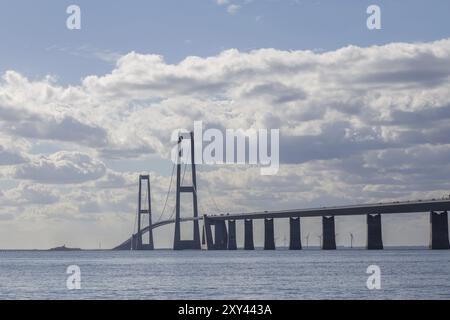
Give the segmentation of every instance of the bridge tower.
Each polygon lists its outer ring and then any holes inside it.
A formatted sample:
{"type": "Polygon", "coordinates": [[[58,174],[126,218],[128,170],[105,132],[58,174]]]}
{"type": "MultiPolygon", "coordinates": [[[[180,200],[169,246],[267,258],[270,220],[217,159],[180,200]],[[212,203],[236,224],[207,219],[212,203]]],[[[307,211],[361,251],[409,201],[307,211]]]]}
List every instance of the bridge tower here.
{"type": "Polygon", "coordinates": [[[136,250],[153,250],[154,248],[152,229],[150,227],[148,232],[149,236],[147,245],[143,243],[143,234],[142,236],[143,223],[146,219],[148,222],[148,226],[152,226],[151,211],[151,204],[150,181],[150,175],[139,175],[139,183],[138,206],[138,227],[137,234],[133,237],[132,244],[132,248],[136,250]],[[147,197],[143,198],[143,187],[146,188],[146,196],[147,197]],[[147,216],[147,219],[144,218],[147,216]],[[147,206],[144,205],[147,204],[147,206]]]}
{"type": "Polygon", "coordinates": [[[196,169],[195,160],[195,152],[194,135],[193,132],[186,136],[181,134],[178,141],[177,168],[176,204],[175,226],[174,241],[174,250],[187,250],[185,249],[197,250],[201,249],[199,226],[198,217],[197,194],[196,169]],[[180,206],[181,196],[182,193],[187,193],[192,194],[193,214],[194,219],[193,222],[193,240],[181,240],[181,210],[180,206]],[[181,166],[182,159],[186,159],[188,155],[183,155],[183,150],[182,146],[183,140],[190,140],[190,159],[191,167],[192,185],[182,185],[181,166]]]}

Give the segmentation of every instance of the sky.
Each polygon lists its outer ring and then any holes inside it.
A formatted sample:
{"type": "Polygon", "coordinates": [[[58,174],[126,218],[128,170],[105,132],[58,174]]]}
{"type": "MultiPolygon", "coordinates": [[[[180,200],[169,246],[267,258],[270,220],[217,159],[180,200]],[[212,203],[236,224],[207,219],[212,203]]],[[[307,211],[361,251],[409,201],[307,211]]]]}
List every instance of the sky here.
{"type": "MultiPolygon", "coordinates": [[[[280,170],[275,176],[261,176],[259,168],[245,165],[200,166],[198,170],[200,211],[240,212],[441,197],[449,194],[450,124],[449,87],[450,65],[450,3],[444,0],[426,1],[203,0],[187,1],[43,1],[4,0],[0,8],[0,249],[47,248],[64,244],[84,248],[112,247],[127,238],[133,229],[136,209],[138,174],[151,173],[153,212],[157,218],[162,210],[171,175],[170,134],[177,128],[192,128],[194,121],[203,121],[205,127],[224,129],[280,129],[280,170]],[[68,30],[66,8],[73,3],[81,7],[81,30],[68,30]],[[373,4],[380,6],[382,29],[367,29],[367,7],[373,4]]],[[[383,234],[386,245],[426,245],[430,236],[427,214],[383,216],[383,234]]],[[[363,217],[337,218],[338,245],[348,245],[350,232],[354,233],[356,245],[365,245],[365,221],[363,217]]],[[[302,233],[318,244],[320,233],[320,218],[302,220],[302,233]]],[[[155,230],[156,247],[170,247],[173,236],[172,226],[155,230]]],[[[279,245],[288,235],[287,221],[276,222],[279,245]]],[[[256,224],[256,245],[263,243],[262,223],[256,224]]],[[[165,215],[170,216],[174,201],[172,192],[165,215]]],[[[238,241],[242,239],[242,226],[238,226],[238,241]]]]}

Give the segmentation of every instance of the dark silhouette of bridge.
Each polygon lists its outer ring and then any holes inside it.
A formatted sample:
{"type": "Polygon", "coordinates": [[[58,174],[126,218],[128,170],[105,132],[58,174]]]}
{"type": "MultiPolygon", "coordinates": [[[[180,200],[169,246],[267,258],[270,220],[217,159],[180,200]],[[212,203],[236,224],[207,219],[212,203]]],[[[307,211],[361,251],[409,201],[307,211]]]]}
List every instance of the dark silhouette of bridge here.
{"type": "Polygon", "coordinates": [[[130,238],[113,249],[116,250],[150,250],[154,249],[153,240],[153,229],[175,223],[174,243],[173,250],[182,250],[186,249],[197,250],[202,248],[202,244],[209,250],[236,250],[236,222],[244,220],[244,250],[254,250],[253,233],[253,220],[264,220],[264,250],[275,250],[274,219],[289,219],[290,229],[289,249],[294,250],[302,249],[300,225],[301,218],[316,217],[322,217],[322,228],[321,247],[325,250],[336,250],[335,216],[348,216],[365,215],[367,219],[367,250],[379,250],[383,248],[381,216],[387,214],[430,212],[430,225],[431,229],[430,244],[430,249],[450,249],[448,226],[448,210],[450,210],[450,199],[438,199],[355,205],[302,209],[225,214],[211,213],[199,217],[197,203],[197,189],[193,134],[191,133],[187,136],[180,136],[179,143],[178,160],[176,164],[177,171],[175,217],[153,223],[151,217],[150,176],[139,176],[138,224],[137,232],[132,234],[130,238]],[[192,185],[183,185],[185,172],[181,176],[181,166],[182,150],[180,146],[184,139],[190,139],[190,159],[192,179],[192,185]],[[180,214],[181,193],[191,194],[193,203],[193,217],[182,218],[180,214]],[[180,240],[180,230],[182,222],[193,222],[193,240],[180,240]],[[147,209],[142,209],[142,181],[147,181],[147,209]],[[148,225],[141,228],[142,215],[148,215],[148,225]],[[203,221],[202,236],[200,241],[199,221],[203,221]],[[148,234],[149,244],[143,243],[143,234],[148,234]]]}

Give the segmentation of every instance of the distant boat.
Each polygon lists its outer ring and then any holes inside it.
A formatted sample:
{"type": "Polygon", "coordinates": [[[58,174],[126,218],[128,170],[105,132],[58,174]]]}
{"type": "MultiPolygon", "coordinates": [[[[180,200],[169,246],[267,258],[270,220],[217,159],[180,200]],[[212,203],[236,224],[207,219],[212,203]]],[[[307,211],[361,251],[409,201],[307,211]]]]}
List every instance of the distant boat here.
{"type": "Polygon", "coordinates": [[[80,251],[83,249],[77,248],[69,248],[64,245],[62,246],[49,249],[49,251],[80,251]]]}

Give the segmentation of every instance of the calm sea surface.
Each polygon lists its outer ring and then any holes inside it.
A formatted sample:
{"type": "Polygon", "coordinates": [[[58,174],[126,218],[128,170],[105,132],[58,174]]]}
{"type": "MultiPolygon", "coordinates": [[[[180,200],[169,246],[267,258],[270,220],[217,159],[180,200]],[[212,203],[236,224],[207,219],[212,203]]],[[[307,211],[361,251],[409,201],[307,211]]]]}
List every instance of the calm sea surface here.
{"type": "Polygon", "coordinates": [[[276,251],[187,251],[179,252],[160,250],[145,252],[84,251],[80,252],[12,251],[0,252],[0,299],[234,299],[450,299],[450,251],[410,250],[386,250],[382,251],[348,250],[326,251],[314,250],[290,251],[281,249],[276,251]],[[365,271],[369,265],[378,265],[381,269],[381,290],[367,290],[366,283],[368,276],[365,271]],[[81,290],[68,290],[66,286],[67,275],[66,270],[69,265],[78,265],[81,270],[81,290]]]}

